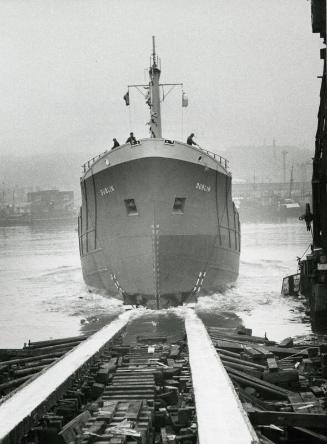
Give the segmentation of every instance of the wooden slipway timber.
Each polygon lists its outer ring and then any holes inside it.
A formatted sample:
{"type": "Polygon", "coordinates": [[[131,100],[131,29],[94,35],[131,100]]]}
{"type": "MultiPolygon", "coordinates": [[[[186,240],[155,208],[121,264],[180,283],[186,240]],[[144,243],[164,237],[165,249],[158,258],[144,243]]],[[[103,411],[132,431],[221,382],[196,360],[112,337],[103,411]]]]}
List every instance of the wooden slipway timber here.
{"type": "Polygon", "coordinates": [[[23,425],[24,430],[25,425],[32,422],[31,416],[39,416],[44,408],[45,404],[48,406],[55,402],[64,392],[65,386],[69,385],[70,378],[80,371],[82,366],[87,365],[90,359],[94,358],[109,341],[127,324],[130,314],[131,313],[127,312],[121,315],[110,324],[89,338],[67,354],[64,357],[41,373],[38,377],[13,394],[9,399],[0,406],[0,442],[16,430],[17,425],[23,425]]]}
{"type": "Polygon", "coordinates": [[[197,411],[198,430],[201,443],[213,444],[218,442],[243,443],[250,443],[259,442],[245,412],[225,369],[212,343],[204,325],[194,312],[189,312],[186,317],[185,325],[187,334],[190,364],[192,372],[195,400],[197,411]]]}
{"type": "Polygon", "coordinates": [[[311,336],[298,341],[288,338],[278,344],[265,338],[252,336],[249,328],[231,329],[207,327],[192,310],[185,310],[185,338],[171,340],[167,337],[141,336],[130,340],[129,327],[135,317],[129,312],[121,314],[110,324],[92,335],[30,343],[21,350],[0,350],[0,443],[82,443],[141,444],[194,443],[314,443],[327,442],[326,394],[327,390],[327,338],[311,336]]]}

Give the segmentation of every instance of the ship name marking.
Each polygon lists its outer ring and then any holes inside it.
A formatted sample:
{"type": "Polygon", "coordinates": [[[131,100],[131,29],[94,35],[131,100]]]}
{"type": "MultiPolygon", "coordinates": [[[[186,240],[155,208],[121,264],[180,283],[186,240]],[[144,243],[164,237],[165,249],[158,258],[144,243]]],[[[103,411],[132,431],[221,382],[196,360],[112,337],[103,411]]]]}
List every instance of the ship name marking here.
{"type": "Polygon", "coordinates": [[[195,188],[201,191],[208,192],[212,191],[211,190],[211,186],[206,186],[208,185],[202,184],[197,182],[195,188]]]}
{"type": "Polygon", "coordinates": [[[110,186],[102,188],[101,190],[100,188],[100,194],[102,197],[109,194],[113,193],[115,190],[114,186],[112,185],[110,185],[110,186]]]}

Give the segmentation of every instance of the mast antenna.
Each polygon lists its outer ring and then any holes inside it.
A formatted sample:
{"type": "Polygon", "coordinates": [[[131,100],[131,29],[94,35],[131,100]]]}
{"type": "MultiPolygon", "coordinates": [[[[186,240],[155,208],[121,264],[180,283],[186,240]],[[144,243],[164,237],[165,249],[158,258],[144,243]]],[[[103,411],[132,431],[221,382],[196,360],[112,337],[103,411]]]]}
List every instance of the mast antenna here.
{"type": "Polygon", "coordinates": [[[158,138],[162,138],[161,121],[160,99],[159,80],[161,71],[158,65],[158,58],[156,54],[155,41],[155,36],[152,36],[152,47],[153,45],[152,62],[149,72],[150,78],[149,86],[150,96],[150,128],[151,137],[158,138]]]}
{"type": "Polygon", "coordinates": [[[152,36],[153,50],[153,57],[155,57],[155,36],[152,36]]]}
{"type": "Polygon", "coordinates": [[[155,36],[152,36],[152,41],[153,51],[152,56],[153,68],[157,67],[157,58],[156,53],[155,40],[155,36]]]}

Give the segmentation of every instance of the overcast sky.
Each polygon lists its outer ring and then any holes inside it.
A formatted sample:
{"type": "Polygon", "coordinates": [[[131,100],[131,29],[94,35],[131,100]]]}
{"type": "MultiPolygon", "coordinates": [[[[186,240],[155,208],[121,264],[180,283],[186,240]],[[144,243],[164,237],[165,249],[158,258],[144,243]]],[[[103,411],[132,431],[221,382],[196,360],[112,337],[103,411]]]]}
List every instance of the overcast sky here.
{"type": "Polygon", "coordinates": [[[278,144],[287,144],[313,147],[319,99],[320,78],[322,63],[319,58],[320,38],[311,32],[310,2],[305,0],[53,0],[0,0],[0,120],[1,130],[0,155],[47,152],[88,151],[93,155],[111,146],[113,136],[123,143],[132,129],[138,138],[147,137],[148,110],[141,95],[132,93],[130,108],[126,107],[122,99],[128,84],[143,83],[147,78],[152,35],[156,35],[158,53],[162,61],[162,82],[182,82],[189,97],[189,107],[182,112],[180,89],[174,90],[165,101],[162,108],[164,137],[180,139],[192,131],[201,145],[218,152],[234,145],[260,144],[265,140],[268,145],[274,136],[278,144]]]}

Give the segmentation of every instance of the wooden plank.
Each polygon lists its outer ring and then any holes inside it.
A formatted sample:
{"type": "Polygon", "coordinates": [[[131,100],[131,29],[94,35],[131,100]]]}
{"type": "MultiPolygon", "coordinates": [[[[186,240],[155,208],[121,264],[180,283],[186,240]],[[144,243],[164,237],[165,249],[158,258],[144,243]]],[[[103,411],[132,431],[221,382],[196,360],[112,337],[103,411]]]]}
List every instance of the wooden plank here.
{"type": "Polygon", "coordinates": [[[236,342],[232,341],[218,340],[214,340],[214,344],[219,348],[223,349],[227,349],[227,350],[235,353],[239,353],[243,352],[245,348],[243,344],[240,344],[236,342]]]}
{"type": "Polygon", "coordinates": [[[16,439],[18,442],[18,435],[14,433],[19,429],[23,430],[22,423],[26,424],[26,429],[32,425],[31,416],[35,421],[44,413],[45,407],[50,408],[56,401],[56,399],[62,391],[65,384],[68,388],[70,382],[77,371],[91,359],[117,334],[125,327],[131,314],[130,312],[124,312],[115,319],[109,324],[80,344],[73,350],[47,369],[25,386],[13,394],[10,398],[0,405],[0,442],[6,438],[15,434],[16,439]]]}
{"type": "Polygon", "coordinates": [[[286,338],[279,343],[279,347],[284,347],[288,348],[293,347],[294,343],[293,345],[293,338],[289,337],[286,338]]]}
{"type": "Polygon", "coordinates": [[[210,336],[220,339],[230,339],[239,342],[257,343],[260,344],[275,345],[276,343],[275,341],[271,341],[263,337],[252,336],[241,334],[235,334],[225,333],[217,331],[214,331],[210,328],[209,327],[210,336]]]}
{"type": "Polygon", "coordinates": [[[262,375],[262,370],[256,369],[250,366],[245,365],[232,362],[229,361],[221,357],[221,360],[225,367],[236,369],[246,373],[247,374],[260,379],[262,375]]]}
{"type": "Polygon", "coordinates": [[[270,372],[273,372],[278,371],[278,365],[276,360],[273,356],[273,358],[268,358],[267,361],[268,368],[270,372]]]}
{"type": "Polygon", "coordinates": [[[259,431],[257,431],[257,434],[260,440],[260,443],[263,444],[275,444],[275,442],[274,442],[269,439],[259,431]]]}
{"type": "Polygon", "coordinates": [[[254,349],[258,351],[264,355],[265,359],[272,358],[274,357],[273,353],[267,347],[262,345],[257,345],[257,344],[252,346],[254,349]]]}
{"type": "Polygon", "coordinates": [[[253,382],[257,384],[267,388],[275,391],[285,396],[286,397],[294,392],[291,391],[278,386],[262,380],[253,376],[251,376],[244,372],[230,368],[226,366],[226,369],[227,368],[229,373],[233,375],[239,376],[249,381],[249,382],[253,382]]]}
{"type": "Polygon", "coordinates": [[[180,346],[178,345],[173,344],[172,346],[171,344],[171,348],[169,356],[171,358],[177,358],[179,356],[180,352],[180,346]]]}
{"type": "Polygon", "coordinates": [[[53,360],[57,358],[58,357],[62,356],[63,352],[55,352],[57,353],[52,353],[48,354],[33,356],[26,358],[21,358],[13,359],[6,361],[2,361],[1,364],[11,364],[9,365],[17,364],[21,364],[36,361],[49,358],[53,359],[53,360]]]}
{"type": "MultiPolygon", "coordinates": [[[[300,434],[300,438],[303,443],[307,442],[314,443],[327,443],[327,436],[320,433],[315,432],[306,428],[300,427],[294,427],[294,431],[296,432],[296,438],[298,438],[298,433],[300,434]],[[303,437],[305,440],[307,441],[303,441],[303,437]]],[[[293,440],[293,435],[291,432],[292,429],[290,429],[289,434],[290,438],[293,440]]]]}
{"type": "Polygon", "coordinates": [[[256,392],[255,390],[255,394],[251,394],[247,391],[245,391],[242,387],[238,387],[238,393],[241,400],[249,404],[253,407],[254,410],[261,410],[266,411],[264,410],[269,410],[270,407],[268,403],[265,402],[259,398],[256,397],[256,392]]]}
{"type": "Polygon", "coordinates": [[[299,375],[297,370],[295,369],[282,369],[280,370],[271,372],[267,370],[263,373],[263,379],[266,381],[279,386],[286,387],[290,386],[291,387],[295,385],[293,384],[298,384],[299,379],[299,375]]]}
{"type": "Polygon", "coordinates": [[[216,346],[217,347],[215,347],[217,351],[219,354],[223,354],[227,356],[238,358],[240,358],[240,354],[239,353],[235,353],[227,350],[226,349],[222,349],[216,346]]]}
{"type": "Polygon", "coordinates": [[[119,403],[119,401],[117,401],[103,400],[103,405],[99,411],[98,413],[98,417],[106,419],[108,422],[111,421],[111,420],[115,413],[118,407],[119,403]]]}
{"type": "Polygon", "coordinates": [[[30,340],[26,348],[38,348],[51,345],[56,345],[65,343],[69,343],[73,342],[86,340],[89,337],[86,335],[79,335],[81,336],[68,337],[55,339],[51,339],[42,341],[37,341],[31,342],[30,340]]]}
{"type": "Polygon", "coordinates": [[[288,397],[276,390],[269,388],[257,383],[233,374],[232,375],[229,371],[229,375],[233,381],[240,383],[240,385],[247,387],[252,387],[256,389],[259,393],[264,393],[265,395],[268,393],[270,398],[275,399],[284,399],[288,397]]]}
{"type": "Polygon", "coordinates": [[[267,349],[273,354],[281,358],[289,357],[292,355],[296,355],[300,356],[300,355],[304,356],[308,356],[307,349],[300,351],[298,349],[294,348],[285,348],[277,346],[267,346],[267,349]]]}
{"type": "Polygon", "coordinates": [[[308,413],[282,412],[268,411],[249,411],[248,414],[252,424],[257,425],[268,425],[273,424],[279,426],[300,426],[302,427],[327,429],[327,415],[324,414],[308,413]]]}
{"type": "Polygon", "coordinates": [[[78,435],[82,434],[82,428],[87,421],[91,418],[91,413],[87,410],[80,414],[64,426],[62,430],[60,431],[59,435],[63,440],[66,444],[69,444],[75,441],[78,435]]]}
{"type": "Polygon", "coordinates": [[[254,430],[251,425],[233,386],[213,345],[205,327],[202,322],[193,311],[189,310],[185,316],[185,327],[187,335],[189,352],[189,359],[191,370],[197,416],[199,444],[216,444],[219,442],[233,444],[254,444],[259,442],[254,430]]]}
{"type": "MultiPolygon", "coordinates": [[[[262,371],[266,369],[266,367],[262,365],[253,363],[251,361],[243,360],[245,359],[235,358],[226,354],[223,352],[218,353],[223,361],[234,362],[234,363],[243,365],[248,367],[252,367],[258,370],[262,371]]],[[[232,353],[233,355],[235,354],[233,353],[232,353]]]]}
{"type": "Polygon", "coordinates": [[[311,392],[301,392],[300,395],[304,403],[306,403],[309,407],[308,406],[308,411],[312,413],[323,413],[324,411],[319,401],[315,395],[311,392]]]}
{"type": "Polygon", "coordinates": [[[288,395],[289,402],[290,402],[295,413],[296,412],[303,412],[301,413],[308,412],[308,411],[299,393],[293,393],[288,395]]]}
{"type": "Polygon", "coordinates": [[[169,444],[168,439],[167,432],[165,427],[163,427],[163,429],[162,427],[160,431],[161,433],[161,438],[162,444],[169,444]]]}
{"type": "Polygon", "coordinates": [[[262,364],[265,360],[266,359],[265,354],[262,353],[262,352],[251,346],[244,346],[244,350],[242,354],[242,356],[246,355],[248,358],[256,362],[261,362],[262,364]]]}
{"type": "Polygon", "coordinates": [[[307,348],[305,349],[303,349],[291,355],[287,355],[287,356],[280,359],[279,358],[279,363],[283,362],[287,362],[289,361],[291,362],[295,361],[300,358],[306,356],[308,356],[308,353],[307,348]]]}
{"type": "Polygon", "coordinates": [[[125,415],[127,419],[136,421],[140,413],[143,403],[143,401],[142,400],[132,401],[130,402],[127,410],[125,415]]]}

